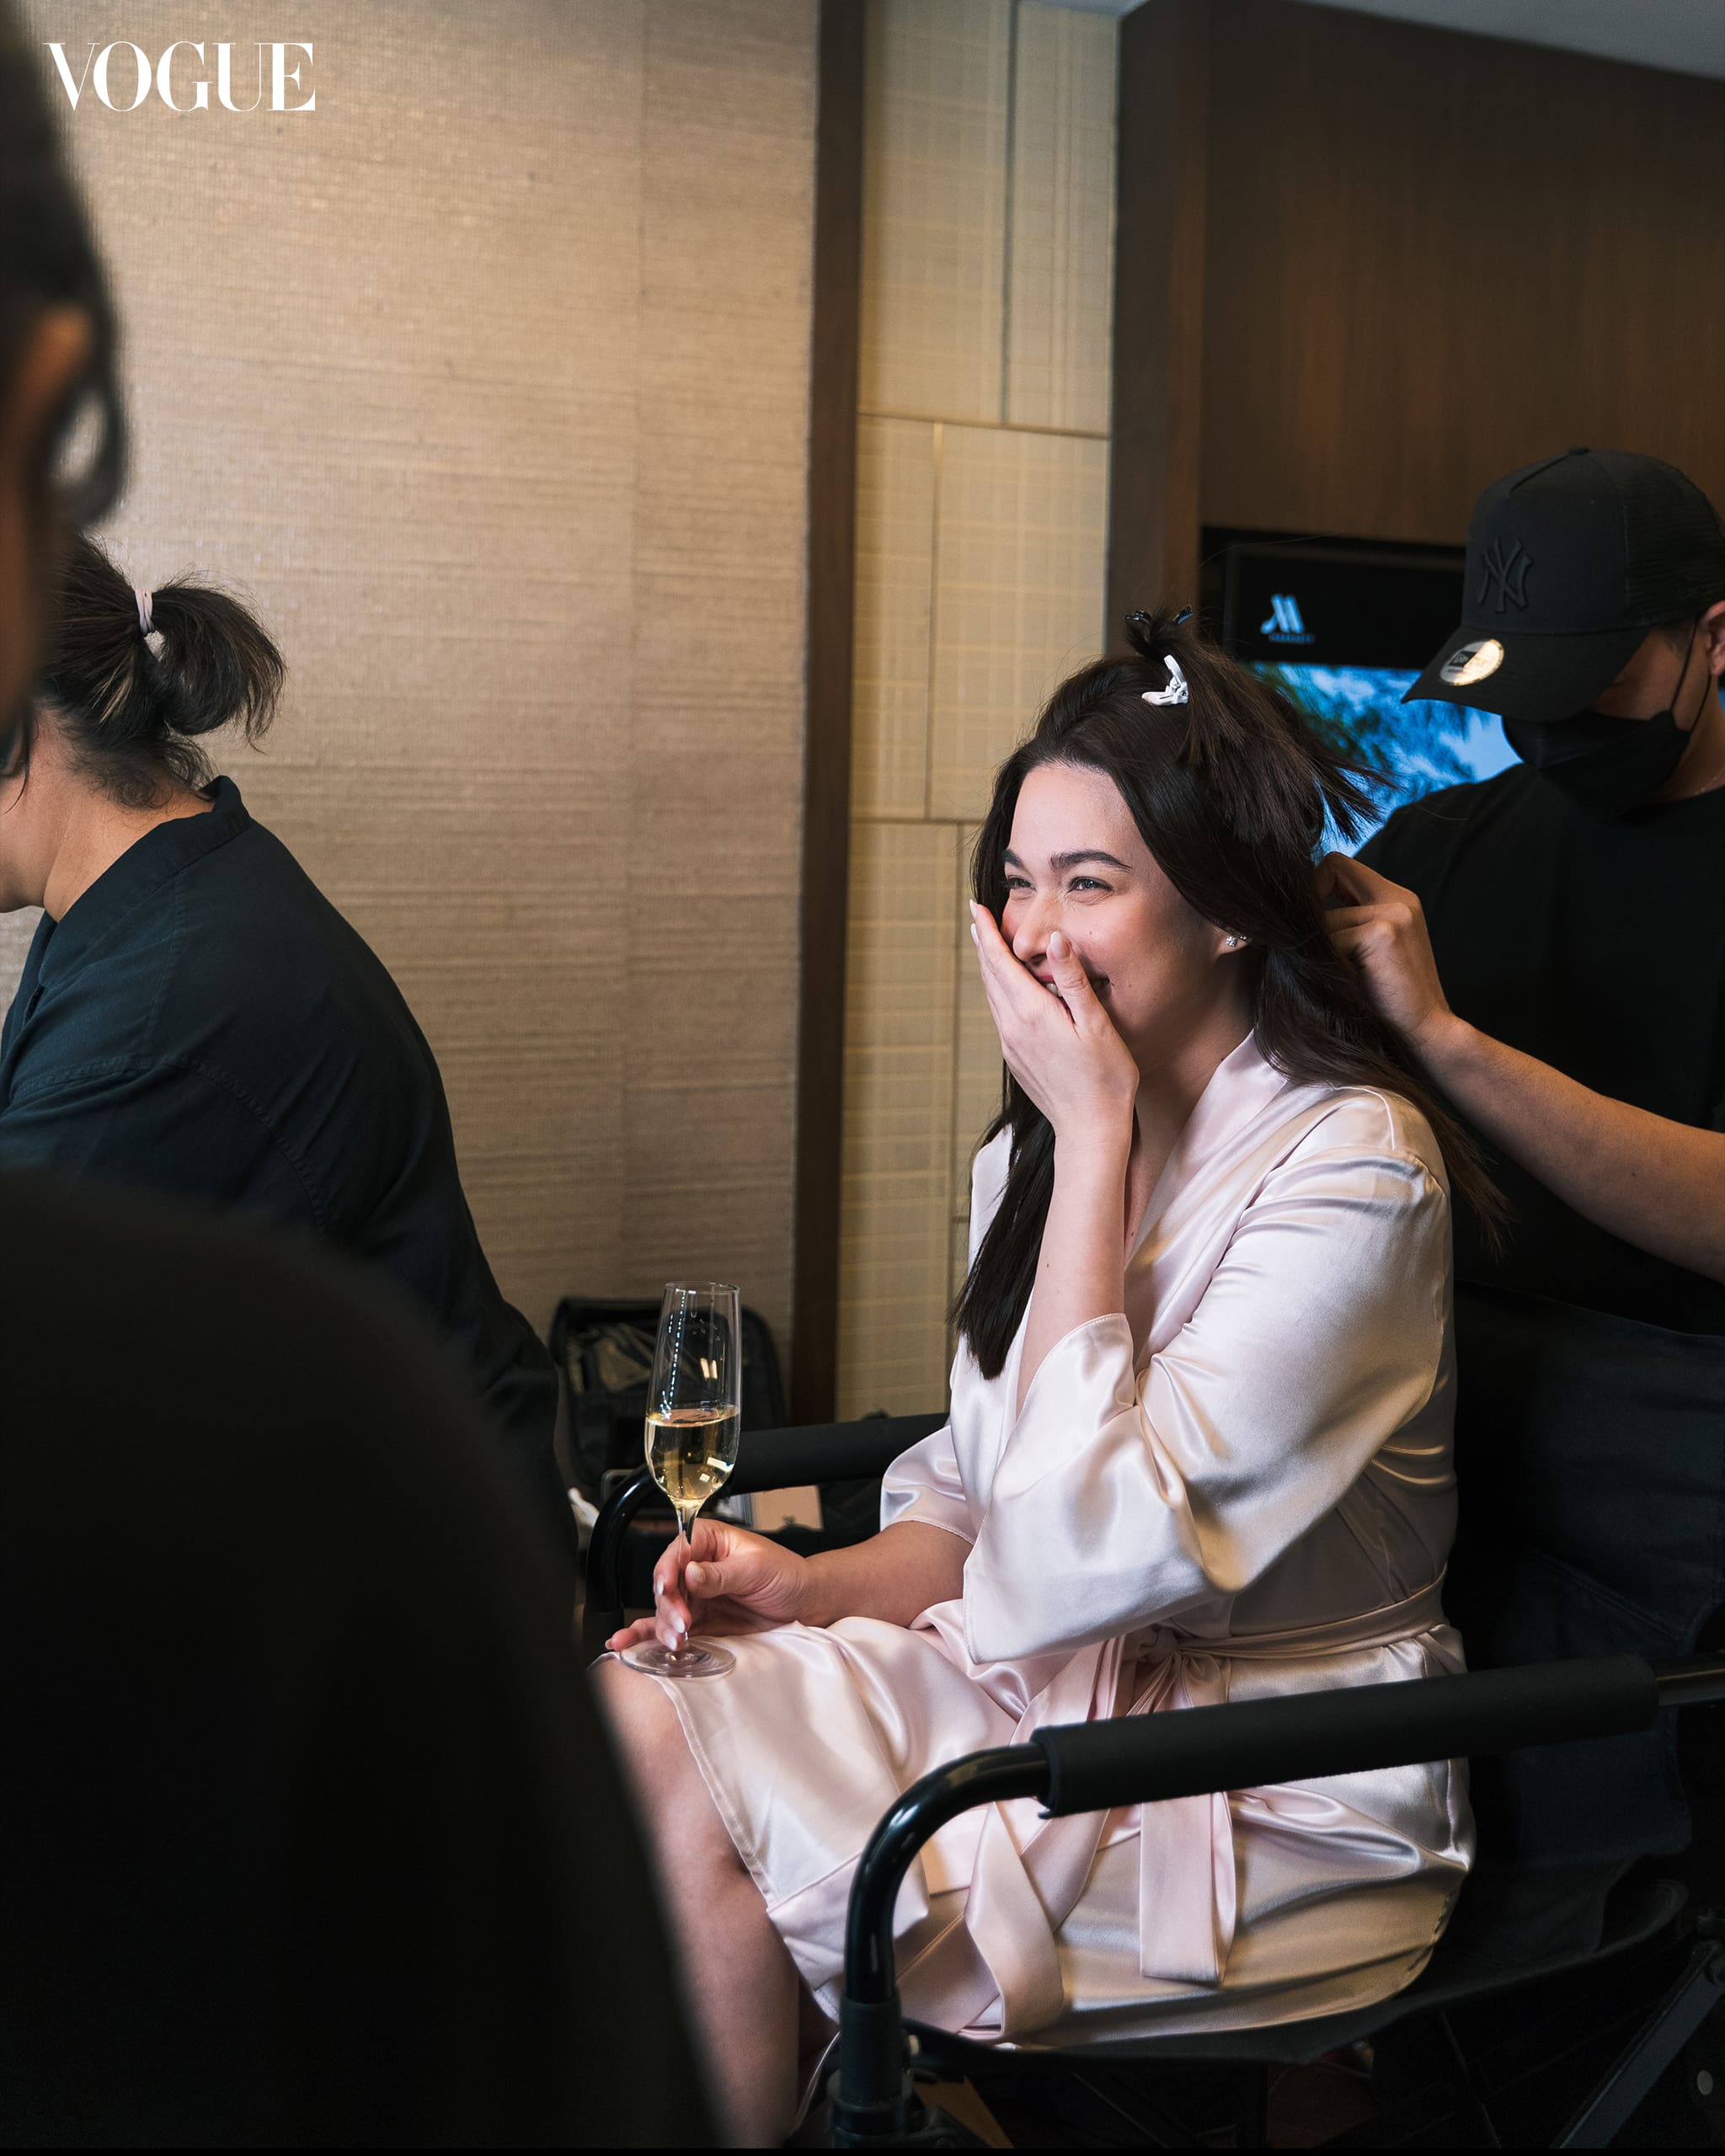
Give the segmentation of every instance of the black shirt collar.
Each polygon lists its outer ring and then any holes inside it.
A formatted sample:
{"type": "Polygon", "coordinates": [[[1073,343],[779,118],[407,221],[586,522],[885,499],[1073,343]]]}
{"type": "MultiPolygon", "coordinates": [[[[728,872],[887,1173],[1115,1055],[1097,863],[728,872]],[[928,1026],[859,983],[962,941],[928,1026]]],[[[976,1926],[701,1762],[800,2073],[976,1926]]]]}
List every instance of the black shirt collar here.
{"type": "Polygon", "coordinates": [[[44,981],[77,964],[131,910],[185,869],[229,842],[248,827],[251,821],[236,785],[224,776],[206,790],[212,805],[206,813],[163,822],[146,833],[83,892],[55,926],[42,955],[40,976],[44,981]]]}

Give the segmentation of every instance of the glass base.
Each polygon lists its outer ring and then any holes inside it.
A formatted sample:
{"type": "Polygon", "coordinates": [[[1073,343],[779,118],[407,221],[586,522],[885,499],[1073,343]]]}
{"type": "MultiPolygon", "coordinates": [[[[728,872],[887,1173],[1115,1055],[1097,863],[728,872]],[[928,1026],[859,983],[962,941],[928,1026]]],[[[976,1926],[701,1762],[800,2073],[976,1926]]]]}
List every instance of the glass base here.
{"type": "Polygon", "coordinates": [[[686,1679],[720,1676],[734,1668],[734,1657],[721,1647],[692,1644],[674,1651],[656,1641],[640,1642],[621,1652],[618,1658],[630,1667],[657,1677],[686,1679]]]}

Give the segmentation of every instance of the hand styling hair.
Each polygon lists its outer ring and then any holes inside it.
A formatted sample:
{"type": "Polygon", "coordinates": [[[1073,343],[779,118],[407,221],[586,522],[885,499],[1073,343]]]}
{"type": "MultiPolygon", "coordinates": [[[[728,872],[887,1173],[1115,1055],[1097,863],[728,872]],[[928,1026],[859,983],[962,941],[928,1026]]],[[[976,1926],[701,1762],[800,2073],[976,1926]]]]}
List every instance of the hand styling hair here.
{"type": "MultiPolygon", "coordinates": [[[[1052,762],[1092,769],[1113,780],[1155,860],[1183,899],[1202,918],[1247,942],[1235,963],[1246,967],[1257,1045],[1273,1065],[1295,1080],[1372,1087],[1399,1095],[1427,1119],[1442,1150],[1453,1185],[1493,1237],[1506,1210],[1471,1139],[1417,1070],[1398,1034],[1372,1010],[1354,969],[1331,944],[1316,888],[1314,863],[1327,825],[1351,838],[1371,812],[1361,772],[1338,760],[1289,701],[1183,622],[1139,612],[1128,626],[1135,656],[1101,660],[1071,677],[1051,697],[1033,734],[1001,766],[974,856],[974,895],[999,921],[1007,898],[1004,862],[1020,788],[1030,771],[1052,762]],[[1143,696],[1169,684],[1168,657],[1178,660],[1190,689],[1186,702],[1148,706],[1143,696]]],[[[1000,1374],[1028,1300],[1054,1182],[1055,1149],[1051,1125],[1007,1072],[1001,1108],[986,1135],[1012,1133],[1012,1161],[1003,1197],[953,1309],[958,1329],[985,1378],[1000,1374]]]]}

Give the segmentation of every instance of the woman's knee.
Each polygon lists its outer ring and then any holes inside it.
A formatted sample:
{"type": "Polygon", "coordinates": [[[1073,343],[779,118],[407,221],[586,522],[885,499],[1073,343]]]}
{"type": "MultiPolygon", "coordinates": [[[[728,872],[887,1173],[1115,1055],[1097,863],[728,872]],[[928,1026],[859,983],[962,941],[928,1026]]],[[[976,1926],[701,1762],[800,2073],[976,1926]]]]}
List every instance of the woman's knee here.
{"type": "Polygon", "coordinates": [[[652,1826],[663,1865],[679,1873],[686,1867],[743,1870],[741,1861],[689,1747],[678,1713],[660,1684],[614,1660],[595,1665],[591,1676],[622,1758],[640,1811],[652,1826]]]}
{"type": "Polygon", "coordinates": [[[644,1801],[652,1786],[662,1783],[667,1773],[675,1774],[679,1758],[687,1758],[687,1748],[676,1710],[658,1683],[612,1658],[595,1663],[590,1675],[609,1727],[644,1801]]]}
{"type": "Polygon", "coordinates": [[[688,1802],[692,1780],[706,1793],[676,1711],[660,1684],[612,1658],[596,1664],[591,1674],[603,1710],[633,1783],[639,1803],[654,1810],[669,1801],[688,1802]]]}

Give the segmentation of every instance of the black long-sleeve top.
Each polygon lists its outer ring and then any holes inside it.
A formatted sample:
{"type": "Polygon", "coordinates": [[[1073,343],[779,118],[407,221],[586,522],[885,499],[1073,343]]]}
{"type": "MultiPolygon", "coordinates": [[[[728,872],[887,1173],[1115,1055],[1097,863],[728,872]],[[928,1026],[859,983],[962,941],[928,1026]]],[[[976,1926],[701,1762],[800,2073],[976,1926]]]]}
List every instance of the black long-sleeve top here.
{"type": "Polygon", "coordinates": [[[211,1202],[308,1233],[390,1277],[415,1301],[471,1374],[534,1510],[567,1553],[570,1518],[552,1451],[558,1386],[551,1359],[524,1317],[504,1299],[486,1260],[462,1187],[443,1086],[430,1047],[382,963],[274,836],[249,817],[232,782],[216,781],[209,812],[158,825],[136,843],[56,921],[43,916],[0,1038],[0,1168],[41,1170],[211,1202]]]}

